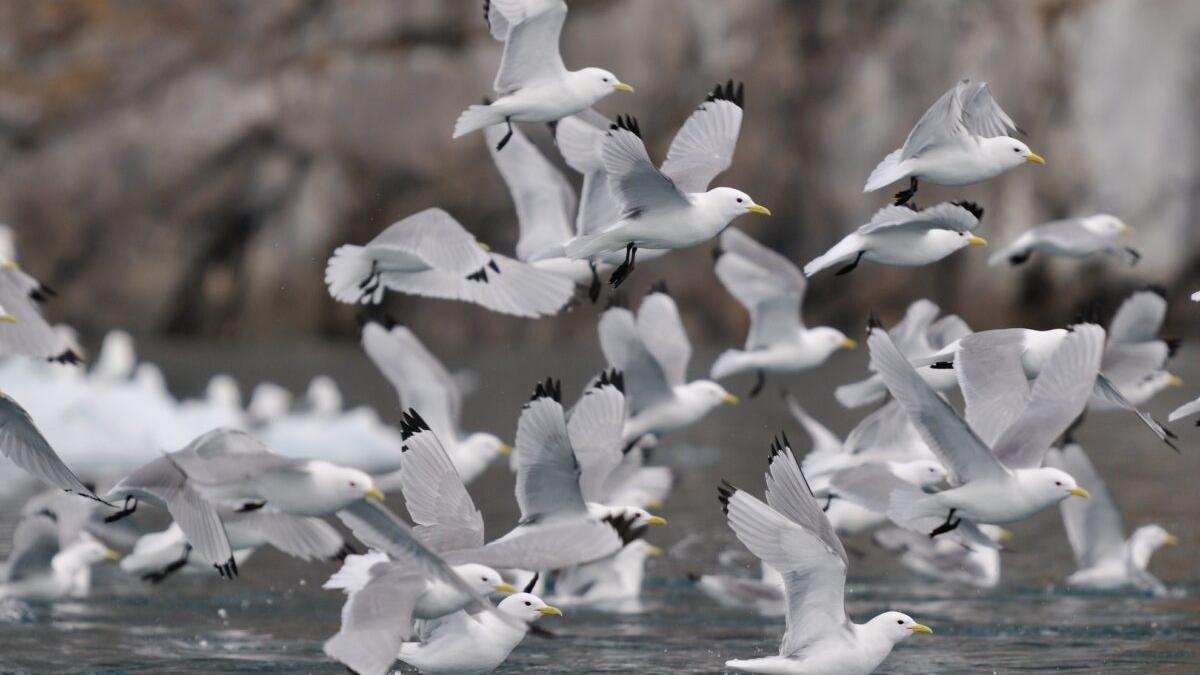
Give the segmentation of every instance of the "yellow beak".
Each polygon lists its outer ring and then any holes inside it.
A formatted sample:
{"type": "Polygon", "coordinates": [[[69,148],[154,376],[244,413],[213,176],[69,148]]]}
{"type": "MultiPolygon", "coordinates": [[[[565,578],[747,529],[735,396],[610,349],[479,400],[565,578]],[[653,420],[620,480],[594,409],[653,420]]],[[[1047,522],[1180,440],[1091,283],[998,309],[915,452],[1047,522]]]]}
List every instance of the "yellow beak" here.
{"type": "Polygon", "coordinates": [[[740,401],[738,397],[732,394],[726,393],[721,400],[723,403],[731,405],[737,405],[740,401]]]}
{"type": "Polygon", "coordinates": [[[495,592],[513,593],[517,593],[519,591],[514,587],[507,583],[502,583],[495,586],[495,592]]]}
{"type": "Polygon", "coordinates": [[[13,324],[17,323],[16,318],[11,314],[6,312],[0,315],[0,322],[13,324]]]}
{"type": "Polygon", "coordinates": [[[1045,165],[1046,161],[1041,156],[1036,154],[1037,153],[1030,152],[1030,154],[1025,157],[1025,160],[1030,163],[1033,163],[1041,165],[1045,165]]]}
{"type": "Polygon", "coordinates": [[[1014,538],[1014,534],[1010,531],[1006,529],[1001,528],[998,534],[998,538],[1000,542],[1006,542],[1011,540],[1014,538]]]}
{"type": "Polygon", "coordinates": [[[1120,232],[1126,234],[1131,233],[1135,231],[1135,229],[1127,224],[1122,223],[1120,230],[1120,232]]]}
{"type": "Polygon", "coordinates": [[[1069,490],[1069,495],[1085,498],[1090,498],[1090,494],[1086,490],[1082,488],[1076,487],[1069,490]]]}
{"type": "Polygon", "coordinates": [[[630,85],[622,82],[619,82],[613,85],[613,89],[616,91],[628,93],[632,93],[636,90],[630,85]]]}
{"type": "Polygon", "coordinates": [[[121,554],[115,551],[111,550],[105,550],[104,556],[106,560],[115,561],[119,560],[121,558],[121,554]]]}
{"type": "Polygon", "coordinates": [[[661,557],[664,553],[663,549],[657,546],[651,545],[647,548],[646,552],[649,557],[661,557]]]}
{"type": "Polygon", "coordinates": [[[1183,386],[1184,382],[1181,378],[1171,373],[1167,382],[1169,386],[1179,387],[1183,386]]]}
{"type": "Polygon", "coordinates": [[[7,270],[15,270],[19,269],[18,264],[14,261],[6,261],[0,264],[0,269],[7,270]]]}
{"type": "Polygon", "coordinates": [[[548,605],[538,610],[541,614],[545,615],[549,615],[562,616],[562,612],[559,608],[552,606],[548,605]]]}
{"type": "Polygon", "coordinates": [[[845,349],[855,349],[857,346],[857,342],[849,337],[843,339],[841,343],[841,347],[845,349]]]}
{"type": "Polygon", "coordinates": [[[503,456],[507,456],[511,454],[513,450],[512,446],[503,442],[498,449],[499,454],[503,456]]]}
{"type": "Polygon", "coordinates": [[[1168,534],[1164,542],[1167,545],[1173,546],[1178,545],[1180,541],[1178,537],[1172,534],[1168,534]]]}
{"type": "Polygon", "coordinates": [[[916,623],[912,626],[911,631],[912,633],[933,634],[933,630],[929,627],[923,624],[916,623]]]}
{"type": "Polygon", "coordinates": [[[748,207],[748,212],[767,216],[771,216],[771,211],[764,206],[757,204],[753,204],[748,207]]]}
{"type": "Polygon", "coordinates": [[[978,246],[987,246],[988,242],[983,238],[976,235],[972,235],[967,240],[969,245],[978,246]]]}
{"type": "Polygon", "coordinates": [[[479,246],[482,250],[486,252],[490,252],[491,248],[490,245],[487,244],[483,242],[477,242],[479,246]]]}
{"type": "Polygon", "coordinates": [[[385,497],[384,493],[377,487],[372,487],[364,491],[364,497],[371,498],[382,501],[385,497]]]}
{"type": "Polygon", "coordinates": [[[667,525],[667,519],[655,515],[651,515],[647,520],[647,525],[667,525]]]}

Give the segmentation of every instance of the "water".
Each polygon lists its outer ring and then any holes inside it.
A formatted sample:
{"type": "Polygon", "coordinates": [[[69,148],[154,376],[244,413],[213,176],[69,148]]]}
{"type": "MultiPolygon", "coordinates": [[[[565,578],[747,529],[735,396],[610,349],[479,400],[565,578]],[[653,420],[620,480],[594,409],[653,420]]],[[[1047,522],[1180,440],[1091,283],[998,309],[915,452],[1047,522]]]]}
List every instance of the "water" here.
{"type": "MultiPolygon", "coordinates": [[[[1126,529],[1156,521],[1184,539],[1180,547],[1159,551],[1151,570],[1185,597],[1157,599],[1122,593],[1078,593],[1062,590],[1061,581],[1074,567],[1055,509],[1015,526],[1014,551],[1003,556],[1004,581],[994,592],[945,586],[917,579],[862,536],[845,541],[851,553],[848,610],[860,622],[887,608],[904,611],[934,628],[934,636],[914,636],[895,649],[881,671],[896,673],[982,673],[1063,670],[1114,673],[1192,673],[1200,671],[1200,577],[1197,573],[1200,495],[1192,483],[1200,473],[1200,430],[1176,424],[1184,453],[1175,456],[1129,418],[1118,416],[1091,419],[1079,435],[1125,512],[1126,529]]],[[[346,672],[321,654],[321,643],[337,630],[341,595],[319,587],[335,568],[331,563],[305,564],[266,550],[249,559],[235,583],[208,575],[179,575],[158,587],[148,587],[110,567],[99,568],[92,597],[49,604],[0,603],[0,672],[346,672]]],[[[663,447],[655,460],[675,466],[679,484],[663,511],[671,524],[652,533],[651,541],[669,550],[667,557],[650,560],[641,614],[621,614],[566,608],[566,617],[547,617],[540,624],[558,635],[552,639],[529,636],[502,668],[507,672],[720,672],[723,661],[775,653],[783,619],[720,609],[690,587],[686,574],[714,570],[717,552],[739,546],[725,526],[714,493],[721,477],[760,495],[769,436],[783,427],[801,449],[803,435],[776,399],[776,380],[762,397],[735,410],[724,409],[663,447]]],[[[148,358],[164,364],[176,392],[196,393],[207,374],[225,369],[248,383],[267,376],[298,388],[316,372],[333,372],[345,387],[348,399],[393,411],[394,395],[353,346],[243,349],[237,350],[162,345],[142,350],[148,358]]],[[[477,369],[490,387],[468,400],[466,417],[511,439],[517,410],[537,377],[562,373],[568,401],[600,362],[589,346],[582,354],[514,352],[466,355],[452,365],[477,369]]],[[[857,418],[829,400],[830,387],[857,377],[864,355],[845,355],[815,374],[786,381],[811,411],[843,434],[857,418]]],[[[487,516],[490,536],[504,532],[517,516],[507,469],[495,466],[470,489],[487,516]]],[[[0,497],[0,533],[14,526],[10,514],[22,495],[0,497]]],[[[1150,407],[1161,417],[1191,394],[1174,390],[1150,407]]],[[[1191,382],[1200,382],[1200,362],[1185,355],[1177,371],[1191,382]]],[[[704,350],[692,363],[709,363],[712,355],[704,350]]],[[[734,391],[744,391],[750,384],[734,381],[734,391]]]]}

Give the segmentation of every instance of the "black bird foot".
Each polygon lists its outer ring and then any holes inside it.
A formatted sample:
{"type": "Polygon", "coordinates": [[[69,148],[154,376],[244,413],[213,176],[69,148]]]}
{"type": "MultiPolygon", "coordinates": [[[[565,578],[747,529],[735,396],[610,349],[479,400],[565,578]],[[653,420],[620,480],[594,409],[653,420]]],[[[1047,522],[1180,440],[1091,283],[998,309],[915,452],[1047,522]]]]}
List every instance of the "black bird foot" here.
{"type": "Polygon", "coordinates": [[[1010,265],[1014,266],[1018,266],[1028,261],[1032,254],[1032,251],[1026,251],[1024,252],[1012,255],[1009,258],[1010,265]]]}
{"type": "Polygon", "coordinates": [[[609,280],[610,284],[614,289],[620,286],[629,276],[635,268],[637,247],[632,242],[626,246],[626,257],[624,262],[614,271],[609,280]]]}
{"type": "Polygon", "coordinates": [[[502,150],[510,140],[513,134],[513,129],[511,119],[506,117],[505,119],[507,126],[507,132],[503,138],[499,142],[496,147],[497,152],[498,151],[502,150]]]}
{"type": "Polygon", "coordinates": [[[930,539],[954,530],[961,524],[961,518],[955,520],[954,516],[956,509],[952,508],[949,513],[945,522],[933,530],[929,535],[930,539]]]}
{"type": "Polygon", "coordinates": [[[839,276],[847,274],[853,271],[859,264],[865,252],[864,251],[860,251],[853,262],[845,266],[835,273],[835,276],[839,276]]]}
{"type": "Polygon", "coordinates": [[[159,584],[174,573],[186,565],[189,559],[192,548],[190,545],[185,545],[184,552],[181,558],[174,561],[161,570],[145,574],[141,578],[143,580],[155,585],[159,584]]]}
{"type": "Polygon", "coordinates": [[[765,386],[766,382],[765,374],[763,370],[756,370],[756,382],[753,388],[748,392],[748,398],[754,398],[758,396],[765,386]]]}
{"type": "Polygon", "coordinates": [[[598,274],[596,266],[594,263],[589,263],[592,277],[588,292],[588,296],[593,304],[597,303],[602,287],[602,283],[598,274]]]}
{"type": "Polygon", "coordinates": [[[137,508],[137,501],[135,498],[126,496],[122,509],[117,512],[104,518],[104,523],[110,523],[118,521],[133,514],[137,508]]]}
{"type": "Polygon", "coordinates": [[[256,502],[247,502],[238,508],[236,512],[242,513],[255,511],[264,507],[266,503],[265,501],[258,501],[256,502]]]}
{"type": "Polygon", "coordinates": [[[834,496],[831,492],[827,496],[825,504],[821,507],[823,512],[828,512],[831,506],[834,496]]]}
{"type": "Polygon", "coordinates": [[[916,194],[918,187],[918,180],[914,177],[910,177],[910,185],[908,189],[898,192],[894,195],[895,199],[894,205],[899,206],[905,206],[916,194]]]}

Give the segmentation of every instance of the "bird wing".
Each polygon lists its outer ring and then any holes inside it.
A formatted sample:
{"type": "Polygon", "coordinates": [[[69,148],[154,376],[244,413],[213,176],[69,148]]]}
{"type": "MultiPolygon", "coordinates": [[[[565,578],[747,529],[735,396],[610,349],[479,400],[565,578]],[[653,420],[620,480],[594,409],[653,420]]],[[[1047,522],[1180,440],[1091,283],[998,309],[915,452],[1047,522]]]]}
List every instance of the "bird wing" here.
{"type": "Polygon", "coordinates": [[[493,36],[498,27],[505,23],[504,49],[494,85],[494,90],[501,94],[509,94],[530,84],[556,80],[565,80],[567,72],[562,60],[559,48],[560,35],[568,8],[563,0],[488,0],[485,15],[492,24],[492,17],[499,16],[503,20],[493,23],[493,36]]]}
{"type": "Polygon", "coordinates": [[[1008,472],[996,457],[946,401],[919,376],[881,328],[872,328],[867,342],[877,370],[926,443],[951,474],[952,483],[960,484],[979,479],[992,479],[1004,477],[1008,472]]]}
{"type": "Polygon", "coordinates": [[[961,93],[967,82],[965,80],[958,83],[939,98],[922,116],[910,132],[901,150],[901,160],[913,158],[920,155],[928,149],[951,142],[967,132],[963,122],[963,101],[961,93]]]}
{"type": "Polygon", "coordinates": [[[1132,387],[1165,369],[1170,353],[1170,347],[1165,341],[1155,340],[1144,342],[1115,342],[1110,340],[1105,348],[1101,365],[1101,370],[1108,379],[1120,388],[1132,387]]]}
{"type": "Polygon", "coordinates": [[[1108,332],[1109,343],[1137,343],[1158,341],[1157,335],[1163,323],[1167,307],[1166,300],[1155,291],[1141,291],[1133,294],[1122,303],[1111,321],[1108,332]]]}
{"type": "Polygon", "coordinates": [[[494,149],[506,131],[504,124],[485,128],[488,148],[494,162],[509,190],[517,215],[519,236],[516,247],[516,255],[519,260],[530,261],[545,257],[556,247],[561,250],[562,244],[574,234],[574,222],[577,202],[574,190],[563,175],[519,129],[514,128],[510,140],[502,152],[494,149]]]}
{"type": "Polygon", "coordinates": [[[485,267],[490,262],[490,257],[471,234],[455,219],[444,210],[435,207],[426,209],[403,219],[391,225],[367,244],[367,250],[385,254],[389,250],[396,250],[418,258],[434,269],[464,277],[485,267]]]}
{"type": "Polygon", "coordinates": [[[725,510],[728,522],[737,537],[753,553],[783,576],[787,603],[786,626],[780,649],[780,656],[789,656],[834,631],[847,626],[849,620],[845,612],[844,591],[847,566],[845,559],[832,551],[820,536],[750,495],[735,488],[725,487],[725,510]]]}
{"type": "Polygon", "coordinates": [[[763,246],[735,228],[727,228],[721,237],[721,254],[715,263],[715,272],[726,289],[750,312],[751,322],[746,348],[755,349],[795,338],[803,328],[800,316],[800,309],[807,283],[803,274],[783,256],[763,246]]]}
{"type": "Polygon", "coordinates": [[[820,539],[829,552],[839,557],[845,566],[848,562],[847,555],[831,524],[814,497],[811,489],[785,438],[782,444],[777,440],[772,446],[766,482],[766,502],[771,508],[784,515],[820,539]]]}
{"type": "Polygon", "coordinates": [[[668,293],[655,291],[647,295],[639,308],[637,316],[637,328],[640,338],[646,349],[660,365],[665,376],[667,384],[673,387],[686,383],[686,372],[692,349],[685,330],[676,304],[668,293]]]}
{"type": "Polygon", "coordinates": [[[598,324],[598,330],[601,349],[609,365],[621,371],[624,375],[630,415],[634,415],[661,400],[668,399],[674,395],[663,368],[643,343],[633,313],[624,307],[611,307],[604,312],[598,324]]]}
{"type": "Polygon", "coordinates": [[[991,447],[996,441],[1024,412],[1031,396],[1030,387],[1022,366],[1022,342],[1019,330],[993,330],[970,335],[962,339],[955,357],[954,366],[959,384],[965,400],[965,417],[969,425],[984,443],[991,447]]]}
{"type": "Polygon", "coordinates": [[[624,458],[622,451],[622,434],[626,413],[625,398],[621,388],[623,384],[621,374],[615,371],[611,377],[606,372],[587,389],[568,415],[566,427],[569,440],[579,467],[579,488],[584,501],[603,503],[610,494],[606,489],[608,481],[624,458]]]}
{"type": "Polygon", "coordinates": [[[1083,411],[1092,392],[1098,375],[1104,347],[1105,331],[1095,324],[1077,324],[1062,342],[1043,368],[1034,383],[1029,401],[1021,415],[1001,435],[993,446],[997,458],[1010,469],[1035,468],[1041,466],[1046,451],[1083,411]]]}
{"type": "Polygon", "coordinates": [[[586,563],[612,555],[621,549],[623,542],[619,524],[581,517],[554,520],[519,526],[509,533],[479,549],[447,552],[446,559],[453,564],[469,562],[499,568],[508,568],[542,570],[557,569],[586,563]]]}
{"type": "Polygon", "coordinates": [[[484,542],[484,524],[481,512],[477,508],[435,432],[430,429],[416,412],[411,410],[402,417],[401,430],[404,441],[400,476],[401,488],[409,515],[416,524],[415,532],[420,541],[436,552],[482,546],[484,542]]]}
{"type": "Polygon", "coordinates": [[[60,551],[58,526],[54,518],[44,513],[38,513],[22,518],[18,523],[12,535],[12,548],[0,579],[3,583],[11,583],[51,573],[51,561],[60,551]]]}
{"type": "Polygon", "coordinates": [[[887,331],[897,348],[903,353],[912,356],[925,353],[930,347],[927,336],[931,324],[938,316],[940,309],[936,304],[926,299],[918,299],[909,305],[903,318],[887,331]]]}
{"type": "Polygon", "coordinates": [[[1125,544],[1121,514],[1101,477],[1081,447],[1072,443],[1059,450],[1054,448],[1046,455],[1046,465],[1065,471],[1090,492],[1090,498],[1085,500],[1071,499],[1059,503],[1065,529],[1079,568],[1084,569],[1092,566],[1109,557],[1121,555],[1125,544]]]}
{"type": "Polygon", "coordinates": [[[707,191],[712,180],[730,166],[739,135],[743,116],[743,86],[739,84],[735,87],[732,80],[725,86],[718,85],[686,120],[672,141],[661,169],[684,193],[697,193],[707,191]]]}
{"type": "Polygon", "coordinates": [[[554,518],[570,514],[584,515],[588,512],[580,491],[580,468],[575,456],[567,430],[558,385],[549,380],[545,384],[539,383],[532,398],[523,408],[518,421],[514,451],[516,470],[516,497],[523,520],[537,517],[554,518]]]}
{"type": "Polygon", "coordinates": [[[979,223],[978,217],[965,207],[955,203],[945,202],[920,211],[914,211],[907,207],[891,205],[883,207],[872,217],[871,221],[858,229],[858,234],[868,234],[886,229],[901,228],[916,230],[924,230],[941,229],[965,232],[975,229],[979,223]]]}
{"type": "Polygon", "coordinates": [[[48,324],[39,311],[30,293],[34,292],[40,294],[41,285],[17,268],[0,267],[0,307],[12,317],[12,322],[0,322],[0,350],[6,353],[65,362],[77,362],[79,357],[70,341],[48,324]]]}
{"type": "Polygon", "coordinates": [[[783,391],[783,397],[786,405],[793,418],[799,422],[812,439],[812,448],[806,457],[811,456],[827,456],[841,453],[843,449],[843,441],[835,434],[805,410],[790,391],[783,391]]]}
{"type": "Polygon", "coordinates": [[[379,370],[398,392],[401,408],[412,408],[419,411],[439,438],[453,441],[458,437],[462,403],[462,395],[457,383],[444,366],[407,327],[396,325],[388,327],[371,321],[362,328],[362,345],[365,352],[379,370]]]}
{"type": "Polygon", "coordinates": [[[255,483],[257,478],[267,472],[303,472],[304,462],[275,453],[251,434],[237,429],[217,428],[199,436],[181,450],[167,456],[186,475],[189,484],[211,499],[236,498],[247,497],[256,490],[255,483]]]}
{"type": "Polygon", "coordinates": [[[233,513],[225,515],[224,522],[227,534],[237,541],[244,533],[261,539],[285,554],[304,560],[332,560],[346,552],[346,542],[336,529],[321,519],[265,510],[258,510],[244,513],[233,513]]]}
{"type": "Polygon", "coordinates": [[[627,127],[636,125],[620,119],[607,133],[601,147],[601,157],[608,176],[610,189],[622,204],[622,219],[638,218],[643,211],[680,209],[689,207],[691,202],[673,181],[652,164],[640,135],[627,127]]]}
{"type": "Polygon", "coordinates": [[[935,350],[941,350],[953,342],[960,340],[973,332],[972,328],[958,315],[949,314],[942,317],[933,323],[929,328],[926,335],[929,346],[935,350]]]}
{"type": "Polygon", "coordinates": [[[486,277],[483,281],[459,280],[466,285],[466,299],[497,312],[532,318],[554,315],[574,297],[575,285],[571,279],[500,254],[491,254],[491,265],[484,270],[486,277]]]}
{"type": "Polygon", "coordinates": [[[365,675],[383,675],[390,671],[403,642],[412,635],[412,615],[416,604],[428,585],[420,574],[395,563],[379,562],[369,569],[370,578],[362,588],[350,594],[343,606],[339,631],[324,644],[325,654],[344,664],[355,672],[365,675]]]}
{"type": "Polygon", "coordinates": [[[830,492],[838,497],[846,499],[877,513],[887,514],[890,504],[890,495],[897,490],[912,490],[913,486],[897,476],[882,462],[864,462],[864,463],[837,471],[830,477],[830,492]]]}
{"type": "Polygon", "coordinates": [[[37,428],[27,411],[8,395],[0,394],[0,452],[20,468],[47,484],[91,499],[100,500],[66,465],[37,428]]]}
{"type": "Polygon", "coordinates": [[[1015,123],[994,100],[986,83],[964,80],[957,89],[962,102],[962,124],[971,135],[988,138],[1010,135],[1017,130],[1015,123]]]}
{"type": "Polygon", "coordinates": [[[567,164],[584,177],[575,224],[576,235],[588,235],[598,232],[620,220],[621,206],[610,186],[601,153],[607,130],[611,127],[612,122],[592,109],[588,109],[580,113],[561,119],[555,127],[556,144],[567,164]]]}

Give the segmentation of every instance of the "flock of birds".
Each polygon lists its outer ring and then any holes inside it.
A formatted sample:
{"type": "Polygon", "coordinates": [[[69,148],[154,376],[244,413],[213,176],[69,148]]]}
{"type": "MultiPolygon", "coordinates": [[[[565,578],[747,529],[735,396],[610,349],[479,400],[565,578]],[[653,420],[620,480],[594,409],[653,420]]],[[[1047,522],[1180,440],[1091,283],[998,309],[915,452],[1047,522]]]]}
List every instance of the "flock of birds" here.
{"type": "MultiPolygon", "coordinates": [[[[966,186],[1043,159],[1009,134],[1018,129],[981,82],[959,81],[922,116],[905,141],[870,173],[866,192],[908,179],[908,187],[864,224],[802,268],[728,225],[741,214],[771,214],[742,190],[708,186],[731,164],[743,116],[744,89],[731,81],[713,89],[684,122],[660,166],[650,160],[633,118],[606,119],[590,107],[608,94],[634,90],[605,69],[566,70],[557,46],[567,9],[563,0],[489,0],[484,10],[492,35],[505,44],[492,102],[467,108],[455,125],[454,137],[481,129],[513,200],[520,231],[514,258],[489,250],[447,212],[434,207],[398,221],[365,245],[343,244],[328,261],[324,278],[335,301],[378,304],[388,291],[461,301],[520,317],[548,316],[602,294],[604,274],[614,289],[649,259],[718,239],[715,274],[751,317],[745,346],[719,354],[708,379],[687,380],[691,349],[675,300],[659,284],[632,310],[615,294],[597,321],[600,345],[608,366],[565,404],[560,381],[540,381],[521,410],[512,448],[494,434],[463,429],[462,406],[471,378],[451,373],[412,331],[385,318],[363,322],[362,348],[399,394],[403,418],[395,430],[368,409],[343,410],[336,384],[319,377],[299,405],[278,385],[260,384],[245,407],[231,378],[214,377],[203,400],[176,401],[151,363],[137,363],[129,336],[110,334],[94,365],[85,370],[70,331],[48,325],[36,306],[54,292],[18,268],[10,230],[0,236],[0,346],[15,356],[0,367],[0,451],[11,463],[55,489],[26,502],[0,577],[0,597],[51,598],[87,593],[92,564],[121,557],[121,569],[157,584],[184,570],[235,577],[253,551],[267,545],[299,559],[343,559],[324,587],[345,593],[340,630],[325,643],[325,653],[358,674],[386,673],[399,660],[430,673],[486,672],[500,666],[538,620],[565,607],[639,596],[645,559],[661,552],[644,540],[672,486],[672,472],[647,460],[662,438],[739,399],[716,381],[752,372],[757,396],[768,374],[807,371],[856,342],[832,327],[806,327],[799,314],[808,278],[834,266],[844,275],[862,263],[922,267],[984,240],[975,233],[984,209],[961,200],[920,209],[912,201],[920,182],[966,186]],[[520,519],[508,532],[488,534],[466,485],[509,452],[520,519]],[[548,122],[565,163],[583,176],[581,194],[513,123],[548,122]],[[166,510],[172,524],[158,533],[131,530],[128,517],[145,506],[166,510]],[[384,490],[400,491],[412,525],[383,504],[384,490]],[[111,487],[101,493],[68,466],[111,487]],[[138,416],[108,414],[113,408],[141,410],[138,416]],[[335,514],[353,537],[326,521],[335,514]]],[[[786,617],[778,655],[727,661],[728,669],[764,673],[868,673],[878,668],[899,641],[932,629],[897,611],[855,624],[844,610],[848,555],[839,537],[867,531],[910,570],[946,581],[988,587],[998,584],[1007,525],[1058,505],[1078,566],[1068,585],[1170,593],[1146,568],[1155,549],[1178,540],[1156,524],[1142,526],[1126,538],[1119,510],[1072,432],[1089,412],[1124,411],[1172,448],[1174,435],[1138,407],[1178,379],[1166,369],[1176,343],[1158,337],[1167,303],[1155,290],[1130,295],[1106,329],[1089,320],[1046,331],[1018,328],[978,331],[922,298],[889,330],[872,317],[867,333],[869,376],[833,392],[845,407],[877,406],[843,439],[833,434],[785,394],[791,412],[812,438],[812,450],[800,458],[785,435],[770,442],[763,499],[725,482],[717,492],[732,533],[761,561],[761,577],[705,575],[694,586],[722,604],[786,617]],[[944,395],[957,387],[966,403],[961,414],[944,395]]],[[[1033,227],[990,259],[991,264],[1020,264],[1033,255],[1138,259],[1117,237],[1130,228],[1112,215],[1094,215],[1033,227]]],[[[1171,420],[1200,412],[1200,399],[1172,413],[1171,420]]]]}

